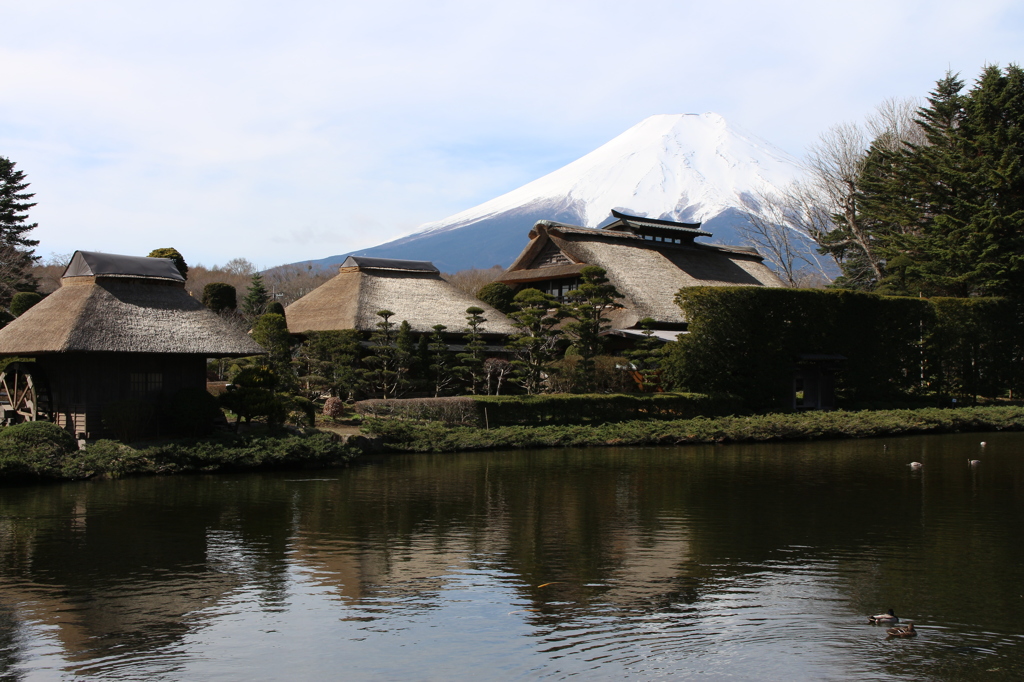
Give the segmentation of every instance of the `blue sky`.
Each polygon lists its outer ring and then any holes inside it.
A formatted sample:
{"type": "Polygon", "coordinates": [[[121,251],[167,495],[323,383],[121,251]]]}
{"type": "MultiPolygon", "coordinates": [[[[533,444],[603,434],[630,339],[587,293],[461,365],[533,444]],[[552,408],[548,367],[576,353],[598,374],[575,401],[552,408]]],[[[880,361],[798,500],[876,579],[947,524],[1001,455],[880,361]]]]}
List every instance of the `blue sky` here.
{"type": "Polygon", "coordinates": [[[36,190],[39,254],[66,253],[78,248],[133,254],[173,245],[191,262],[210,265],[243,256],[262,266],[323,257],[375,245],[499,195],[585,154],[651,114],[712,112],[798,156],[831,124],[860,120],[885,98],[924,95],[948,67],[971,81],[986,63],[1022,62],[1024,6],[1011,1],[935,2],[865,0],[857,3],[720,1],[546,2],[362,2],[219,0],[142,3],[123,0],[0,0],[0,154],[15,160],[36,190]]]}

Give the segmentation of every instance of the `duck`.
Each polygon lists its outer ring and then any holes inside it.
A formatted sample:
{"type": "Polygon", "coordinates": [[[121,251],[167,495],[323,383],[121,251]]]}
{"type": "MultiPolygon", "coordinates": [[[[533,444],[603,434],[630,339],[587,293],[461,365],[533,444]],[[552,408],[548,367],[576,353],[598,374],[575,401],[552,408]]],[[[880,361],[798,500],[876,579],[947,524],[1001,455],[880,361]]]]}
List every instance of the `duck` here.
{"type": "Polygon", "coordinates": [[[980,465],[981,461],[982,460],[972,459],[968,459],[969,466],[974,467],[980,465]]]}
{"type": "Polygon", "coordinates": [[[912,469],[919,469],[923,467],[923,465],[921,462],[917,462],[915,461],[916,462],[911,462],[908,466],[912,469]]]}
{"type": "Polygon", "coordinates": [[[898,623],[899,619],[895,614],[893,609],[889,609],[887,613],[867,617],[869,622],[870,623],[898,623]]]}
{"type": "Polygon", "coordinates": [[[893,637],[901,637],[899,638],[913,637],[918,636],[913,623],[911,623],[905,626],[890,628],[887,631],[888,636],[893,637]]]}

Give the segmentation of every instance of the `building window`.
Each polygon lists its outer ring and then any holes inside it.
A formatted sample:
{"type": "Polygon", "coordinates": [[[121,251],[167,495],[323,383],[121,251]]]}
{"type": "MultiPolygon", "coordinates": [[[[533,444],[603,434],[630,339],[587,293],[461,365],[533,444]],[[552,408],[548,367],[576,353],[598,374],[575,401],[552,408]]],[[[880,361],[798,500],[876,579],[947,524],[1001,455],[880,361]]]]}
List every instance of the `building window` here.
{"type": "Polygon", "coordinates": [[[141,398],[148,397],[161,391],[163,387],[163,374],[150,372],[148,373],[130,373],[130,392],[133,397],[141,398]]]}

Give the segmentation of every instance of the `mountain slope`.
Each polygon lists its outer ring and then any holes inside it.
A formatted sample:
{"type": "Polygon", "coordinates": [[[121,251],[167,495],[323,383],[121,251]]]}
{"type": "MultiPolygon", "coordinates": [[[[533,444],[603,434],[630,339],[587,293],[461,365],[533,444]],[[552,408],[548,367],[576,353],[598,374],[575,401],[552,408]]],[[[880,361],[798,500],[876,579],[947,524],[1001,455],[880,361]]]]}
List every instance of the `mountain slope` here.
{"type": "Polygon", "coordinates": [[[612,208],[636,215],[687,222],[703,222],[713,242],[739,244],[741,240],[735,229],[744,220],[740,212],[744,199],[766,190],[781,189],[799,175],[798,161],[770,143],[732,127],[717,113],[651,116],[582,158],[508,193],[440,221],[424,224],[417,232],[382,245],[314,262],[326,265],[340,262],[348,255],[355,255],[432,260],[440,270],[451,272],[471,267],[508,266],[527,243],[529,231],[536,220],[546,219],[596,228],[611,221],[612,208]]]}

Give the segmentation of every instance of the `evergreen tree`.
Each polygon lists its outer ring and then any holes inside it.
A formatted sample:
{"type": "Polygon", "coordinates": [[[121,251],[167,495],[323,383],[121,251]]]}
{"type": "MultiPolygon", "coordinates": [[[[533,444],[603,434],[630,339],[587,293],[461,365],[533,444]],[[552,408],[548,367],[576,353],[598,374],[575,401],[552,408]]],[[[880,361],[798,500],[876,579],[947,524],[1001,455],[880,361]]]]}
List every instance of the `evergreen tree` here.
{"type": "Polygon", "coordinates": [[[582,282],[578,288],[569,292],[567,296],[568,302],[562,308],[566,316],[574,320],[565,325],[564,332],[572,341],[572,349],[579,358],[576,368],[575,386],[585,391],[592,390],[595,385],[594,360],[603,351],[604,339],[600,333],[610,328],[609,319],[605,315],[612,310],[622,306],[615,300],[623,297],[608,280],[604,269],[596,266],[586,266],[580,271],[582,282]]]}
{"type": "Polygon", "coordinates": [[[562,317],[559,303],[554,297],[533,288],[528,288],[517,292],[513,300],[514,311],[509,313],[517,332],[510,337],[507,347],[514,355],[512,362],[513,380],[521,385],[528,394],[539,393],[543,388],[544,381],[551,363],[557,356],[560,333],[556,326],[562,317]]]}
{"type": "Polygon", "coordinates": [[[415,383],[415,372],[417,363],[416,346],[416,340],[412,333],[411,325],[404,319],[399,326],[395,339],[397,368],[399,377],[397,397],[399,397],[415,383]]]}
{"type": "Polygon", "coordinates": [[[464,377],[471,393],[477,394],[484,378],[483,364],[486,344],[483,338],[483,325],[487,320],[482,315],[484,310],[474,305],[466,309],[468,327],[464,337],[466,341],[465,352],[457,354],[460,365],[457,369],[464,377]]]}
{"type": "Polygon", "coordinates": [[[306,332],[306,339],[297,352],[298,380],[308,397],[314,398],[325,392],[332,396],[351,398],[362,383],[357,367],[361,352],[361,337],[358,331],[349,329],[312,332],[306,332]]]}
{"type": "Polygon", "coordinates": [[[187,264],[180,252],[174,248],[168,247],[155,249],[149,253],[147,257],[160,258],[167,258],[172,260],[176,268],[183,277],[187,279],[189,269],[187,264]]]}
{"type": "Polygon", "coordinates": [[[262,275],[258,272],[252,275],[251,282],[243,299],[242,304],[242,316],[251,324],[260,316],[266,313],[268,305],[270,301],[270,295],[263,281],[262,275]]]}
{"type": "Polygon", "coordinates": [[[34,291],[37,285],[30,271],[37,259],[32,248],[38,245],[38,240],[29,239],[28,235],[38,224],[28,222],[28,211],[37,204],[31,201],[35,194],[26,191],[29,186],[23,171],[16,170],[15,163],[0,155],[0,304],[6,306],[16,291],[34,291]]]}
{"type": "Polygon", "coordinates": [[[503,313],[507,314],[515,309],[513,302],[515,294],[512,288],[501,282],[492,282],[479,289],[477,293],[477,298],[503,313]]]}
{"type": "Polygon", "coordinates": [[[385,399],[394,398],[406,381],[403,369],[408,366],[408,359],[397,346],[398,331],[395,324],[390,318],[395,314],[389,310],[381,310],[376,313],[381,319],[376,325],[376,329],[371,336],[371,354],[362,360],[367,367],[364,371],[364,379],[385,399]]]}
{"type": "Polygon", "coordinates": [[[229,311],[234,310],[237,306],[237,293],[235,287],[229,284],[221,282],[213,282],[206,285],[203,290],[202,297],[202,303],[208,308],[214,312],[229,311]]]}
{"type": "Polygon", "coordinates": [[[641,391],[656,391],[660,383],[660,369],[663,353],[664,343],[653,334],[654,319],[649,317],[641,319],[639,323],[643,331],[644,339],[637,343],[633,348],[622,353],[629,361],[639,380],[641,391]]]}
{"type": "Polygon", "coordinates": [[[447,328],[445,324],[433,325],[434,332],[431,336],[428,347],[431,361],[429,365],[434,387],[434,397],[438,397],[457,381],[457,375],[454,360],[444,336],[444,332],[447,328]]]}
{"type": "Polygon", "coordinates": [[[271,368],[284,384],[292,384],[290,380],[294,375],[291,366],[291,336],[288,330],[284,317],[278,314],[268,313],[257,318],[252,329],[252,338],[264,348],[269,354],[268,358],[271,368]]]}

